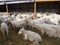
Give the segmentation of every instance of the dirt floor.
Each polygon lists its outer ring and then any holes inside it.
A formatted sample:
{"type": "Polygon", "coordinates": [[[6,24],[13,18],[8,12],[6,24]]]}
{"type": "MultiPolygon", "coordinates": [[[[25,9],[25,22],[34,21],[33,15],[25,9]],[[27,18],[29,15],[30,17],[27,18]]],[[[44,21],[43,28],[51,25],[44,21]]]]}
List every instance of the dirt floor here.
{"type": "MultiPolygon", "coordinates": [[[[32,43],[30,41],[24,40],[23,41],[23,36],[19,35],[18,34],[18,29],[15,30],[11,29],[9,31],[9,35],[7,36],[7,40],[4,41],[3,38],[1,31],[0,32],[0,45],[30,45],[32,43]]],[[[40,44],[39,42],[39,45],[60,45],[60,39],[51,37],[49,37],[45,35],[42,36],[41,34],[43,40],[40,44]]],[[[38,29],[34,29],[32,30],[40,34],[40,31],[36,30],[38,29]]]]}

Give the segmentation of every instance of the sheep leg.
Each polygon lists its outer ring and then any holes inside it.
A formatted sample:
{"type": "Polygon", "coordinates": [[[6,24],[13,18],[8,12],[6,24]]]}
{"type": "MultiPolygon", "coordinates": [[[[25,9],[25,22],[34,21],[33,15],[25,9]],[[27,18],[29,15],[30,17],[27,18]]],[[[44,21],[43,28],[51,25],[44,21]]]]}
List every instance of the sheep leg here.
{"type": "Polygon", "coordinates": [[[6,40],[5,31],[3,29],[2,32],[4,40],[6,40]]]}
{"type": "Polygon", "coordinates": [[[32,43],[34,43],[34,45],[39,45],[37,40],[36,40],[32,43]]]}
{"type": "Polygon", "coordinates": [[[37,40],[34,40],[31,45],[39,45],[37,40]]]}
{"type": "Polygon", "coordinates": [[[12,22],[11,24],[12,26],[15,31],[15,26],[12,22]]]}
{"type": "Polygon", "coordinates": [[[6,31],[6,32],[8,36],[8,32],[9,32],[7,28],[6,31]]]}
{"type": "Polygon", "coordinates": [[[29,45],[36,45],[33,43],[31,44],[29,45]]]}
{"type": "Polygon", "coordinates": [[[44,33],[44,30],[41,30],[43,36],[44,33]]]}
{"type": "Polygon", "coordinates": [[[27,34],[23,34],[26,36],[22,39],[25,39],[26,41],[27,37],[27,34]]]}
{"type": "Polygon", "coordinates": [[[33,42],[29,45],[36,45],[35,42],[36,41],[31,41],[33,42]]]}
{"type": "Polygon", "coordinates": [[[15,26],[13,26],[13,27],[15,31],[15,26]]]}

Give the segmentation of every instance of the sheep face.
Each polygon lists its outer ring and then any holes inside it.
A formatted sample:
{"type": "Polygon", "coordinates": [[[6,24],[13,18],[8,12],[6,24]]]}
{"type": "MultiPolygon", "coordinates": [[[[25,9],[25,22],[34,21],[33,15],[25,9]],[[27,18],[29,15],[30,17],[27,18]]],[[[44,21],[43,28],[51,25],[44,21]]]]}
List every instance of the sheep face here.
{"type": "Polygon", "coordinates": [[[26,32],[24,28],[20,29],[21,30],[17,33],[19,34],[23,34],[24,36],[24,38],[22,39],[27,40],[28,39],[27,36],[28,35],[24,32],[26,32]]]}
{"type": "Polygon", "coordinates": [[[23,32],[19,31],[18,34],[21,34],[23,32]]]}
{"type": "Polygon", "coordinates": [[[19,30],[18,34],[23,34],[25,31],[25,29],[23,28],[19,30]]]}

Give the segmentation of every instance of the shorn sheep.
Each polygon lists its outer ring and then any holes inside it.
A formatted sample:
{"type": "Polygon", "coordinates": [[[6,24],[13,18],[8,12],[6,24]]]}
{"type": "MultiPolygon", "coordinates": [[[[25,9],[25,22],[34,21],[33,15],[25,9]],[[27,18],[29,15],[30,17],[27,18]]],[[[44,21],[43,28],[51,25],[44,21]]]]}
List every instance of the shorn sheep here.
{"type": "Polygon", "coordinates": [[[30,25],[31,26],[36,28],[42,32],[43,35],[44,31],[49,37],[57,37],[57,33],[56,35],[57,32],[57,28],[59,30],[56,26],[55,28],[56,25],[49,24],[43,23],[39,23],[39,21],[34,20],[36,21],[30,20],[32,21],[28,21],[30,25]],[[54,27],[54,28],[53,29],[53,27],[54,27]]]}
{"type": "Polygon", "coordinates": [[[34,23],[30,23],[31,26],[36,28],[42,32],[43,35],[44,31],[49,37],[56,37],[60,38],[60,25],[55,25],[43,23],[44,24],[34,23]]]}
{"type": "Polygon", "coordinates": [[[4,39],[5,41],[6,39],[7,34],[8,36],[8,25],[4,22],[2,22],[1,25],[1,31],[3,35],[4,39]]]}
{"type": "Polygon", "coordinates": [[[25,30],[23,27],[19,30],[18,34],[23,34],[25,36],[24,39],[27,40],[34,42],[34,44],[39,45],[38,41],[39,42],[43,41],[42,40],[41,36],[37,33],[29,30],[25,30]]]}
{"type": "Polygon", "coordinates": [[[16,19],[12,21],[11,19],[11,23],[15,30],[15,27],[18,28],[22,27],[26,22],[25,23],[25,19],[16,19]]]}

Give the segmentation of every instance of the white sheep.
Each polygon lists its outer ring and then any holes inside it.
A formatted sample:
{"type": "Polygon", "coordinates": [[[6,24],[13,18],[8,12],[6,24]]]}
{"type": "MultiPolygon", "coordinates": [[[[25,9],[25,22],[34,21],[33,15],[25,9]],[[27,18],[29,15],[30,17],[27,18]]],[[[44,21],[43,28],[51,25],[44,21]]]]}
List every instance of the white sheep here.
{"type": "Polygon", "coordinates": [[[50,21],[57,25],[59,20],[58,18],[53,18],[48,20],[50,20],[50,21]]]}
{"type": "Polygon", "coordinates": [[[1,31],[4,37],[4,39],[6,39],[6,35],[7,36],[9,31],[8,30],[8,25],[4,22],[2,22],[1,25],[1,31]]]}
{"type": "Polygon", "coordinates": [[[1,22],[4,21],[5,18],[9,16],[7,15],[5,15],[1,14],[0,16],[0,20],[1,22]]]}
{"type": "Polygon", "coordinates": [[[2,15],[0,19],[1,22],[5,22],[5,23],[9,24],[11,19],[10,16],[6,15],[2,15]]]}
{"type": "MultiPolygon", "coordinates": [[[[56,37],[56,29],[53,28],[51,24],[42,23],[38,23],[40,22],[35,20],[34,21],[32,20],[28,23],[33,27],[34,27],[38,29],[42,32],[43,35],[44,31],[49,37],[56,37]]],[[[54,24],[54,26],[55,26],[55,25],[54,24]]]]}
{"type": "Polygon", "coordinates": [[[48,24],[36,24],[38,25],[34,25],[39,29],[40,29],[40,31],[44,30],[45,33],[50,37],[56,37],[56,29],[52,28],[53,27],[48,24]]]}
{"type": "Polygon", "coordinates": [[[52,25],[52,26],[56,31],[56,37],[60,38],[60,25],[52,25]]]}
{"type": "Polygon", "coordinates": [[[29,30],[25,30],[24,28],[21,28],[18,33],[18,34],[22,34],[20,33],[24,34],[25,37],[23,38],[26,40],[28,40],[36,43],[36,45],[40,45],[37,43],[42,41],[42,40],[41,36],[37,33],[29,30]]]}
{"type": "Polygon", "coordinates": [[[50,19],[46,18],[42,20],[45,22],[43,23],[50,24],[54,24],[55,25],[57,23],[52,22],[50,19]]]}
{"type": "Polygon", "coordinates": [[[60,15],[57,14],[54,14],[54,13],[50,13],[50,15],[47,16],[45,15],[41,18],[43,20],[45,19],[45,20],[48,20],[47,22],[53,23],[52,24],[58,24],[59,21],[60,20],[60,15]],[[49,20],[48,19],[49,19],[49,20]]]}
{"type": "Polygon", "coordinates": [[[19,13],[16,17],[16,19],[22,19],[23,18],[19,13]]]}
{"type": "Polygon", "coordinates": [[[60,38],[60,25],[52,25],[55,23],[51,24],[41,23],[41,21],[37,19],[38,20],[28,20],[28,24],[32,26],[33,27],[34,27],[38,29],[42,32],[43,35],[44,31],[49,37],[56,37],[60,38]]]}
{"type": "Polygon", "coordinates": [[[19,28],[25,24],[25,22],[26,24],[25,19],[15,19],[10,21],[12,25],[14,28],[15,30],[15,26],[17,28],[19,28]]]}
{"type": "Polygon", "coordinates": [[[16,13],[15,13],[11,15],[10,17],[13,21],[16,17],[16,13]]]}

